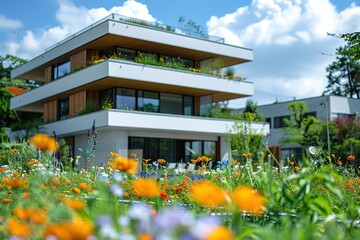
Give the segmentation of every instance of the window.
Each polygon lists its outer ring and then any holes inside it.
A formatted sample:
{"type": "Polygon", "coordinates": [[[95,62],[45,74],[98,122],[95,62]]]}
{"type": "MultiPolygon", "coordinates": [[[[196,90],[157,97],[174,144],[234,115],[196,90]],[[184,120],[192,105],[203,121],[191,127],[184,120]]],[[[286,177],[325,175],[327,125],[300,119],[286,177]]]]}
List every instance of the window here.
{"type": "Polygon", "coordinates": [[[212,106],[213,98],[212,100],[212,95],[206,95],[208,96],[204,96],[200,97],[200,116],[208,116],[210,113],[212,106]]]}
{"type": "Polygon", "coordinates": [[[177,114],[181,115],[182,113],[182,95],[165,93],[160,93],[160,112],[163,113],[177,114]]]}
{"type": "Polygon", "coordinates": [[[271,122],[271,118],[266,118],[265,120],[268,124],[269,122],[269,127],[271,130],[272,125],[271,122]]]}
{"type": "Polygon", "coordinates": [[[136,51],[134,50],[125,48],[117,47],[117,57],[121,59],[135,61],[136,53],[136,51]]]}
{"type": "Polygon", "coordinates": [[[286,127],[285,121],[283,120],[288,119],[290,119],[290,116],[288,115],[286,116],[284,116],[274,117],[274,128],[281,128],[286,127]]]}
{"type": "Polygon", "coordinates": [[[53,80],[55,80],[64,76],[70,73],[70,60],[67,60],[67,61],[59,63],[53,65],[53,80]]]}
{"type": "Polygon", "coordinates": [[[194,97],[190,96],[184,96],[183,99],[183,115],[193,116],[194,114],[194,97]]]}
{"type": "Polygon", "coordinates": [[[213,159],[215,158],[216,147],[216,143],[213,141],[204,141],[204,146],[203,155],[205,155],[213,159]]]}
{"type": "Polygon", "coordinates": [[[102,109],[106,109],[113,108],[114,98],[113,96],[114,90],[113,88],[101,92],[100,95],[100,108],[102,109]]]}
{"type": "Polygon", "coordinates": [[[168,162],[176,162],[175,155],[175,140],[171,139],[160,139],[159,144],[160,148],[159,149],[159,156],[164,159],[168,162]]]}
{"type": "Polygon", "coordinates": [[[59,120],[63,120],[68,118],[69,116],[69,98],[64,98],[66,99],[62,99],[58,101],[58,105],[59,113],[58,111],[59,120]]]}
{"type": "Polygon", "coordinates": [[[139,90],[138,93],[138,109],[139,111],[152,112],[159,112],[159,95],[157,92],[143,91],[139,90]]]}
{"type": "Polygon", "coordinates": [[[136,110],[136,93],[134,89],[117,88],[116,91],[116,109],[131,110],[136,110]]]}
{"type": "Polygon", "coordinates": [[[308,112],[304,114],[306,118],[308,116],[312,116],[316,118],[317,115],[315,111],[313,112],[308,112]]]}

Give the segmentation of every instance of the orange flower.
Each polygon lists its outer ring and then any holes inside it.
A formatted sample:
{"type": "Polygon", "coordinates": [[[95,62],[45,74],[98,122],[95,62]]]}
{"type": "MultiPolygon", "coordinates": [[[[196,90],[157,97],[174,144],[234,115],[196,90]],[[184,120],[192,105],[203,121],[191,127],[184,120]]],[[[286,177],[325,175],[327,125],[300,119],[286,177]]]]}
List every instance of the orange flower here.
{"type": "Polygon", "coordinates": [[[80,211],[85,209],[86,205],[86,203],[84,201],[80,200],[77,198],[76,198],[72,200],[70,199],[66,201],[66,205],[70,208],[76,211],[80,211]]]}
{"type": "Polygon", "coordinates": [[[17,153],[19,151],[15,148],[14,148],[10,150],[14,153],[17,153]]]}
{"type": "Polygon", "coordinates": [[[298,172],[302,169],[300,167],[296,166],[294,168],[296,172],[298,172]]]}
{"type": "Polygon", "coordinates": [[[239,210],[244,211],[251,213],[255,215],[259,215],[263,214],[265,206],[266,200],[264,196],[259,192],[253,189],[252,187],[248,186],[241,186],[234,190],[233,195],[233,199],[239,210]]]}
{"type": "Polygon", "coordinates": [[[137,173],[137,164],[138,164],[136,160],[124,158],[122,157],[117,157],[119,158],[115,158],[113,162],[112,161],[111,166],[115,169],[119,170],[126,173],[133,174],[137,173]]]}
{"type": "Polygon", "coordinates": [[[88,183],[83,182],[79,184],[79,188],[82,190],[86,190],[85,191],[92,189],[86,184],[88,183]]]}
{"type": "Polygon", "coordinates": [[[152,160],[150,159],[143,159],[143,162],[147,163],[146,164],[150,161],[152,160]]]}
{"type": "Polygon", "coordinates": [[[73,189],[72,187],[72,192],[76,194],[78,194],[82,191],[78,188],[74,187],[73,189]]]}
{"type": "Polygon", "coordinates": [[[157,183],[154,179],[148,178],[146,179],[142,178],[138,178],[132,182],[132,186],[136,194],[143,197],[147,197],[149,198],[158,196],[160,191],[159,187],[157,183]]]}
{"type": "Polygon", "coordinates": [[[131,195],[128,194],[130,193],[124,192],[124,196],[123,194],[124,198],[127,198],[131,195]]]}
{"type": "Polygon", "coordinates": [[[152,240],[153,239],[151,235],[147,233],[143,233],[139,235],[138,240],[152,240]]]}
{"type": "Polygon", "coordinates": [[[337,165],[342,166],[343,162],[342,164],[342,161],[338,160],[337,163],[337,165]]]}
{"type": "Polygon", "coordinates": [[[353,155],[349,155],[347,158],[348,161],[354,161],[355,160],[355,156],[353,155]]]}
{"type": "Polygon", "coordinates": [[[190,190],[191,192],[190,196],[194,199],[194,201],[202,205],[204,205],[208,207],[214,207],[223,205],[223,204],[226,200],[226,195],[225,193],[220,187],[213,183],[207,180],[203,180],[205,181],[200,181],[196,183],[192,186],[190,190]]]}
{"type": "Polygon", "coordinates": [[[110,155],[114,158],[115,158],[119,157],[119,154],[115,152],[110,152],[110,155]]]}
{"type": "Polygon", "coordinates": [[[6,169],[7,168],[1,167],[0,168],[0,172],[4,172],[6,169]]]}
{"type": "Polygon", "coordinates": [[[28,208],[24,208],[16,207],[14,210],[15,215],[19,218],[26,221],[32,222],[36,224],[41,224],[46,222],[47,218],[46,214],[41,210],[37,209],[28,208]]]}
{"type": "Polygon", "coordinates": [[[59,179],[57,178],[53,178],[51,182],[51,184],[56,186],[60,184],[61,183],[59,179]]]}
{"type": "Polygon", "coordinates": [[[164,159],[157,159],[157,161],[159,164],[163,164],[167,161],[164,159]]]}
{"type": "Polygon", "coordinates": [[[54,224],[50,224],[47,226],[44,234],[45,238],[50,236],[62,240],[73,240],[88,239],[88,237],[92,234],[94,230],[93,226],[90,222],[79,220],[81,219],[75,219],[70,222],[66,221],[54,224]]]}
{"type": "Polygon", "coordinates": [[[43,185],[45,184],[40,184],[40,188],[44,190],[48,189],[50,187],[43,185]]]}
{"type": "Polygon", "coordinates": [[[27,183],[25,179],[19,178],[5,178],[7,177],[3,178],[3,183],[9,188],[20,188],[20,187],[25,185],[27,183]]]}
{"type": "Polygon", "coordinates": [[[37,160],[32,160],[26,164],[29,164],[27,165],[33,166],[39,164],[39,161],[37,160]]]}
{"type": "Polygon", "coordinates": [[[196,163],[200,161],[197,159],[192,159],[190,160],[192,163],[196,163]]]}
{"type": "Polygon", "coordinates": [[[5,197],[2,201],[3,204],[7,204],[13,201],[11,200],[13,199],[6,198],[5,197]]]}
{"type": "Polygon", "coordinates": [[[7,226],[11,235],[14,236],[22,238],[26,238],[30,237],[31,233],[31,227],[26,223],[21,223],[21,222],[14,219],[10,219],[7,223],[7,226]]]}
{"type": "Polygon", "coordinates": [[[51,137],[45,134],[36,134],[31,138],[29,140],[30,143],[38,148],[42,151],[57,151],[58,149],[58,145],[54,137],[51,137]]]}
{"type": "Polygon", "coordinates": [[[225,239],[227,240],[231,240],[235,239],[235,235],[234,234],[229,228],[223,226],[219,226],[210,231],[209,235],[204,239],[209,240],[221,240],[225,239]]]}
{"type": "Polygon", "coordinates": [[[242,156],[245,157],[251,157],[252,155],[252,153],[250,152],[246,153],[243,153],[242,156]]]}

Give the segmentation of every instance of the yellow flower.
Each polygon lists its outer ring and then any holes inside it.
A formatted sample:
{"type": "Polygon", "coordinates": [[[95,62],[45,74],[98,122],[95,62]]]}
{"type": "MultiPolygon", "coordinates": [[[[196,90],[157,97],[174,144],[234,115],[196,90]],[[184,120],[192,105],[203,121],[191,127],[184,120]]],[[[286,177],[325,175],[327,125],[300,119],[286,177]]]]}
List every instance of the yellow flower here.
{"type": "Polygon", "coordinates": [[[117,157],[119,158],[115,158],[111,165],[113,168],[119,170],[119,171],[131,174],[136,174],[137,172],[137,166],[138,164],[136,160],[129,159],[121,157],[117,157]]]}
{"type": "Polygon", "coordinates": [[[234,190],[233,195],[233,199],[239,210],[248,212],[249,213],[256,215],[260,215],[264,213],[265,207],[266,199],[262,194],[251,187],[249,186],[241,186],[234,190]]]}
{"type": "Polygon", "coordinates": [[[155,197],[159,195],[160,191],[159,187],[157,183],[154,179],[148,178],[146,179],[142,178],[138,178],[132,182],[132,186],[135,193],[143,197],[149,197],[147,198],[154,197],[155,197]]]}
{"type": "Polygon", "coordinates": [[[226,200],[226,195],[225,193],[220,187],[213,183],[207,180],[203,180],[205,181],[200,181],[196,183],[192,186],[190,190],[191,194],[190,195],[194,200],[196,202],[199,204],[204,205],[208,207],[213,207],[220,206],[224,204],[226,200]]]}
{"type": "Polygon", "coordinates": [[[25,223],[23,223],[14,219],[10,219],[7,223],[7,226],[11,235],[14,236],[22,238],[26,238],[30,237],[31,233],[31,228],[29,224],[25,223]]]}
{"type": "Polygon", "coordinates": [[[58,145],[54,137],[51,137],[45,134],[36,134],[31,138],[29,139],[30,143],[38,148],[42,151],[57,151],[58,149],[58,145]]]}
{"type": "Polygon", "coordinates": [[[235,239],[234,233],[228,228],[223,226],[219,226],[210,231],[209,235],[204,239],[208,240],[231,240],[235,239]]]}

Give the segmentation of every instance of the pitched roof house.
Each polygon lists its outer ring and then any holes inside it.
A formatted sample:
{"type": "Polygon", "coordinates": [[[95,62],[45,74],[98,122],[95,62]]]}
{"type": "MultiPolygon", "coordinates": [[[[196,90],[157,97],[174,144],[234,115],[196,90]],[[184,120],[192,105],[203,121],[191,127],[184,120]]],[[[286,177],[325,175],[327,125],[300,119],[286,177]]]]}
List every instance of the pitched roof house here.
{"type": "MultiPolygon", "coordinates": [[[[77,155],[81,155],[79,148],[86,149],[88,145],[88,131],[95,119],[98,136],[95,157],[92,162],[97,165],[108,161],[110,151],[126,154],[136,151],[139,159],[146,158],[154,159],[163,158],[170,162],[186,162],[198,154],[207,155],[219,160],[225,156],[228,150],[226,137],[228,128],[235,122],[205,117],[214,103],[253,95],[253,83],[232,78],[226,78],[222,75],[212,74],[215,64],[224,68],[251,61],[253,57],[252,50],[223,43],[225,39],[204,35],[199,35],[156,23],[152,23],[113,14],[58,43],[30,61],[12,71],[12,77],[36,80],[46,82],[42,86],[11,99],[11,108],[20,111],[28,111],[43,112],[44,128],[50,135],[54,130],[58,136],[65,138],[77,155]]],[[[265,123],[254,123],[252,127],[265,134],[269,131],[269,125],[265,123]]]]}

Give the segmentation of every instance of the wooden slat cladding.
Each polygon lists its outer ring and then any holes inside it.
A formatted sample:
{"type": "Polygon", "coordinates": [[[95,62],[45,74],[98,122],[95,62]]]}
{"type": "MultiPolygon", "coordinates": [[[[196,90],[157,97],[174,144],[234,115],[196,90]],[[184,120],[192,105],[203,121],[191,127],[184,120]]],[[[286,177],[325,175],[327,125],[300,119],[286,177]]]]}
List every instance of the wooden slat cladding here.
{"type": "Polygon", "coordinates": [[[44,104],[44,121],[45,123],[48,122],[56,121],[57,119],[57,100],[56,100],[44,104]]]}
{"type": "Polygon", "coordinates": [[[87,51],[86,49],[83,50],[75,54],[70,57],[70,68],[71,72],[73,72],[82,68],[86,67],[86,63],[87,59],[86,55],[87,51]]]}
{"type": "Polygon", "coordinates": [[[77,93],[69,96],[69,116],[71,117],[75,116],[81,111],[85,110],[86,108],[86,91],[82,91],[82,92],[77,93]]]}
{"type": "Polygon", "coordinates": [[[90,106],[97,109],[99,106],[99,92],[95,91],[87,91],[86,94],[86,103],[90,105],[92,105],[90,106]]]}
{"type": "Polygon", "coordinates": [[[45,68],[45,73],[44,80],[45,78],[45,83],[47,83],[51,82],[52,78],[52,65],[48,66],[45,68]]]}

